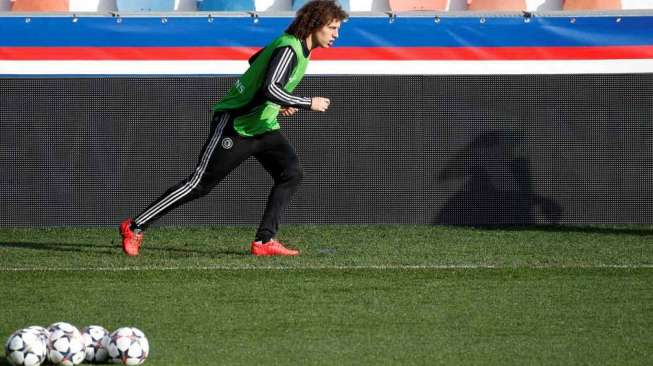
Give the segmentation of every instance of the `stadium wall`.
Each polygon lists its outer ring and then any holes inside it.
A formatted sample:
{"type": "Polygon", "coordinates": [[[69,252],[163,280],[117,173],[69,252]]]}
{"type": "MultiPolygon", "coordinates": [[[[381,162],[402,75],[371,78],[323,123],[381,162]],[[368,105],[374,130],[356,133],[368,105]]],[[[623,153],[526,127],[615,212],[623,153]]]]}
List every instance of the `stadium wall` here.
{"type": "MultiPolygon", "coordinates": [[[[332,99],[332,106],[326,114],[304,112],[281,120],[283,130],[297,150],[307,175],[283,220],[288,223],[386,223],[491,225],[627,223],[653,223],[653,34],[649,34],[653,21],[649,14],[609,13],[598,15],[533,15],[471,16],[353,17],[343,28],[337,48],[314,53],[310,72],[296,92],[301,95],[323,95],[332,99]]],[[[119,20],[111,17],[13,17],[0,17],[0,32],[13,35],[0,39],[0,226],[109,226],[137,213],[170,186],[191,174],[209,129],[210,105],[223,95],[246,66],[246,58],[286,27],[290,17],[253,18],[248,16],[213,17],[136,17],[119,20]]],[[[272,182],[262,168],[250,159],[209,195],[174,211],[158,223],[164,225],[257,224],[272,182]]]]}

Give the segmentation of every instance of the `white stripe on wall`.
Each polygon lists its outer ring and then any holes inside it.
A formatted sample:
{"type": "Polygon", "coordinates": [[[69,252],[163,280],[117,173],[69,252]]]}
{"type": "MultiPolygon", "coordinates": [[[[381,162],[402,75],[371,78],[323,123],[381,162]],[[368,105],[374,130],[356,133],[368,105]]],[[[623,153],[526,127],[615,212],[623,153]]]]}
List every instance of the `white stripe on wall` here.
{"type": "MultiPolygon", "coordinates": [[[[307,71],[308,75],[458,75],[483,74],[604,74],[627,73],[653,73],[653,59],[635,59],[633,60],[569,60],[525,61],[310,61],[307,71]]],[[[4,61],[0,61],[0,75],[173,75],[240,75],[249,67],[247,61],[4,61]]]]}

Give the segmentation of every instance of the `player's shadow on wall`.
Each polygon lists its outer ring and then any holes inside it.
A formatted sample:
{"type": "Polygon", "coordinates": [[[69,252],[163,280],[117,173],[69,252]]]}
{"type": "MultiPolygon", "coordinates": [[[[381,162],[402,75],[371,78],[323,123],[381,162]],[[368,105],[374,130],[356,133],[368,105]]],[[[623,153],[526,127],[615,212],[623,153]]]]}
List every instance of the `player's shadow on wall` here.
{"type": "Polygon", "coordinates": [[[436,218],[436,224],[471,226],[523,226],[537,223],[542,224],[541,219],[536,221],[536,212],[544,217],[547,224],[557,224],[562,214],[562,207],[551,199],[534,193],[531,186],[531,177],[529,169],[529,163],[526,152],[522,151],[525,145],[520,136],[512,130],[498,130],[481,135],[476,138],[447,165],[438,178],[439,183],[454,180],[465,180],[462,188],[446,202],[436,218]]]}

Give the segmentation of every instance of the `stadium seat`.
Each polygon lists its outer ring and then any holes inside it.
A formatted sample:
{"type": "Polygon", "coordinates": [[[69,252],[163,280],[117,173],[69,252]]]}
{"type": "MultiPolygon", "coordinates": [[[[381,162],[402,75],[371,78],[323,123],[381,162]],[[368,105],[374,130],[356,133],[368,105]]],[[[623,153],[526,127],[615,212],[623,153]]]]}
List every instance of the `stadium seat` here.
{"type": "Polygon", "coordinates": [[[44,12],[69,11],[69,0],[14,0],[11,4],[11,11],[39,12],[44,12]]]}
{"type": "Polygon", "coordinates": [[[622,0],[621,3],[621,8],[624,9],[653,9],[653,1],[651,0],[622,0]]]}
{"type": "Polygon", "coordinates": [[[526,1],[528,8],[525,10],[530,11],[558,11],[562,10],[562,0],[528,0],[526,1]]]}
{"type": "Polygon", "coordinates": [[[198,2],[198,10],[201,11],[256,11],[254,0],[202,0],[198,2]]]}
{"type": "Polygon", "coordinates": [[[197,11],[197,0],[177,0],[175,1],[176,5],[175,10],[178,11],[197,11]]]}
{"type": "Polygon", "coordinates": [[[163,12],[170,11],[174,11],[175,7],[175,0],[117,0],[116,4],[118,11],[132,12],[147,11],[159,11],[163,12]]]}
{"type": "Polygon", "coordinates": [[[564,0],[563,6],[563,10],[609,10],[620,9],[622,8],[620,0],[564,0]]]}
{"type": "MultiPolygon", "coordinates": [[[[295,11],[299,10],[305,3],[311,0],[292,0],[292,10],[295,11]]],[[[350,11],[350,5],[349,0],[337,0],[337,1],[345,11],[350,11]]]]}
{"type": "Polygon", "coordinates": [[[448,0],[389,0],[390,9],[395,12],[412,11],[439,11],[446,10],[448,0]]]}
{"type": "Polygon", "coordinates": [[[97,0],[69,0],[69,10],[75,12],[84,12],[107,11],[115,11],[115,1],[112,7],[108,7],[107,1],[97,0]]]}
{"type": "Polygon", "coordinates": [[[475,11],[522,11],[527,9],[526,0],[468,0],[468,10],[475,11]]]}

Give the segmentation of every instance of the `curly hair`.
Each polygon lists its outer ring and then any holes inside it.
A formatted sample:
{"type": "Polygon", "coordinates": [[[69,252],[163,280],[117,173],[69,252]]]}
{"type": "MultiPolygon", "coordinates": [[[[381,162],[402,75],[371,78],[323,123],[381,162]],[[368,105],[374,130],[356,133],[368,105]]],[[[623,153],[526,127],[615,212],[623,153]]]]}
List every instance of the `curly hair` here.
{"type": "Polygon", "coordinates": [[[298,10],[295,18],[285,32],[292,35],[300,39],[304,39],[320,28],[325,26],[334,20],[344,21],[348,19],[348,15],[335,0],[309,0],[303,7],[298,10]]]}

